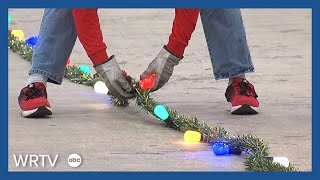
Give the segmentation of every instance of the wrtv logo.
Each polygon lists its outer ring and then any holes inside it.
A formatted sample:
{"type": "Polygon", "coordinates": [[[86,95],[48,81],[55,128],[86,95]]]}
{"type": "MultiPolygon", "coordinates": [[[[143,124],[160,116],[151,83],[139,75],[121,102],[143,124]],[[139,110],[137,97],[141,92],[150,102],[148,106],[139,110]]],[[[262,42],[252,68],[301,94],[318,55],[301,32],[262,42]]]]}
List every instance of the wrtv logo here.
{"type": "Polygon", "coordinates": [[[31,154],[29,155],[13,155],[16,167],[40,167],[38,166],[42,167],[49,166],[54,167],[58,159],[58,155],[53,156],[47,155],[41,155],[31,154]]]}

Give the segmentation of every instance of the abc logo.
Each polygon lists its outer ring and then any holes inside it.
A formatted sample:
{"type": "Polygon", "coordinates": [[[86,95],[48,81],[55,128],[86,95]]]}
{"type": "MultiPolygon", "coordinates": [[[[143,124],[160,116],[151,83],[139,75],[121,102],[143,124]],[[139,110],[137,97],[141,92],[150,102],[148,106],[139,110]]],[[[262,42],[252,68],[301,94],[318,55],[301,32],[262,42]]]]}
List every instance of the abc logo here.
{"type": "Polygon", "coordinates": [[[74,167],[79,167],[81,164],[82,160],[80,156],[81,155],[75,154],[71,154],[68,158],[68,163],[70,166],[76,168],[74,167]]]}

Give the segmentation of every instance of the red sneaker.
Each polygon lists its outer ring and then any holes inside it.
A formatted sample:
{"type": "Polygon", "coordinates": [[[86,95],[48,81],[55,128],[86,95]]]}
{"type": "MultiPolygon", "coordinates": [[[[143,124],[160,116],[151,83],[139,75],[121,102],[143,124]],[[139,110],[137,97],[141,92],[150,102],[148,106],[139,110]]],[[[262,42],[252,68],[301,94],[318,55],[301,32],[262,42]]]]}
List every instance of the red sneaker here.
{"type": "Polygon", "coordinates": [[[21,115],[24,117],[33,117],[31,118],[38,117],[43,117],[48,115],[52,115],[52,110],[50,105],[47,99],[47,95],[46,88],[41,82],[36,82],[28,85],[22,89],[18,98],[18,100],[21,110],[22,110],[21,115]]]}
{"type": "Polygon", "coordinates": [[[232,115],[233,114],[241,115],[252,114],[257,114],[258,112],[259,102],[257,99],[258,95],[256,93],[253,85],[246,80],[242,78],[235,78],[232,83],[233,84],[229,85],[227,89],[226,88],[225,96],[227,100],[231,105],[229,109],[232,115]]]}

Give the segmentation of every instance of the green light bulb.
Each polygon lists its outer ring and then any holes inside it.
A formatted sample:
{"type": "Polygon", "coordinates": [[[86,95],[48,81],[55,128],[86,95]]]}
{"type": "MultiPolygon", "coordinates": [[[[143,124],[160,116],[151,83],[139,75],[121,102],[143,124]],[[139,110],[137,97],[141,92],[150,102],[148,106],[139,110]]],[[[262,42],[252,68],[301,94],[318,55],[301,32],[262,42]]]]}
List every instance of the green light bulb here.
{"type": "Polygon", "coordinates": [[[90,70],[89,66],[85,65],[78,66],[78,68],[85,74],[90,74],[90,70]]]}
{"type": "Polygon", "coordinates": [[[161,104],[159,104],[155,106],[154,110],[154,114],[159,118],[164,121],[168,119],[169,118],[169,114],[165,106],[161,104]]]}

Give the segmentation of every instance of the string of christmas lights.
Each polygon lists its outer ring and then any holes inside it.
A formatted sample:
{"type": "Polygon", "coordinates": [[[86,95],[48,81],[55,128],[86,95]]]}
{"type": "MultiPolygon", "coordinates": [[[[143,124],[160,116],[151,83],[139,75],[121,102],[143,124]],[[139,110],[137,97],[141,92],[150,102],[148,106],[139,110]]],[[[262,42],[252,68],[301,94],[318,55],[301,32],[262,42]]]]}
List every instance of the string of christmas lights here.
{"type": "MultiPolygon", "coordinates": [[[[179,112],[155,101],[149,94],[149,89],[153,86],[154,80],[154,75],[151,75],[137,82],[129,76],[125,77],[134,86],[135,97],[131,99],[136,102],[136,105],[147,111],[151,115],[164,122],[165,125],[174,129],[184,132],[184,140],[188,143],[196,143],[201,142],[210,144],[214,154],[219,156],[224,155],[237,155],[246,154],[245,165],[247,171],[259,171],[266,172],[270,171],[295,172],[300,170],[291,164],[287,158],[283,157],[268,157],[268,148],[265,142],[254,135],[238,135],[230,136],[226,130],[218,126],[212,126],[208,125],[204,122],[200,122],[196,117],[189,117],[179,114],[179,112]]],[[[65,73],[65,78],[69,79],[72,82],[93,87],[97,93],[107,94],[108,90],[103,81],[99,76],[95,75],[91,76],[87,67],[83,66],[71,66],[71,62],[68,61],[65,73]]],[[[30,45],[28,40],[23,40],[22,34],[20,30],[17,31],[9,30],[8,37],[8,48],[28,61],[32,61],[33,47],[37,44],[30,45]]],[[[129,106],[129,100],[112,97],[112,104],[119,106],[129,106]]],[[[35,41],[36,37],[32,39],[35,41]]]]}

